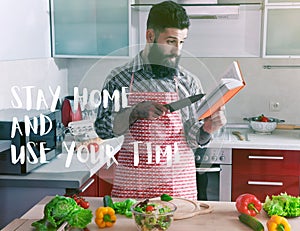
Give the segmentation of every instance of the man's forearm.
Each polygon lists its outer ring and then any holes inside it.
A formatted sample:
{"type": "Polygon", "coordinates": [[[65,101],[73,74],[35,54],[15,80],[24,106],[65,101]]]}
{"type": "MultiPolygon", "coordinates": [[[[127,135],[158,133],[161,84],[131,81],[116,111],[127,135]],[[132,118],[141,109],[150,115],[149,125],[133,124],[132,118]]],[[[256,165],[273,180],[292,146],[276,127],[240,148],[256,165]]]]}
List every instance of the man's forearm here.
{"type": "Polygon", "coordinates": [[[113,130],[114,134],[119,135],[123,135],[135,121],[136,120],[134,116],[132,115],[133,107],[132,107],[124,109],[120,112],[119,112],[114,115],[113,126],[113,130]]]}

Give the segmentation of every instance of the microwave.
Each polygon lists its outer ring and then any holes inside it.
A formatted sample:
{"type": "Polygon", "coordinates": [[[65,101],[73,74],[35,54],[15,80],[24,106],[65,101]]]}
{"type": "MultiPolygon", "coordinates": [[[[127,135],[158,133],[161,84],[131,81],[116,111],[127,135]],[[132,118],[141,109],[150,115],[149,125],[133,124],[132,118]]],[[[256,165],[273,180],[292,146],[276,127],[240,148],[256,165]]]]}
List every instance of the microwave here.
{"type": "Polygon", "coordinates": [[[54,111],[40,110],[12,109],[2,109],[0,112],[0,174],[11,174],[20,175],[28,173],[57,156],[62,151],[61,144],[62,144],[61,140],[58,136],[58,130],[61,126],[61,112],[58,110],[54,111]]]}

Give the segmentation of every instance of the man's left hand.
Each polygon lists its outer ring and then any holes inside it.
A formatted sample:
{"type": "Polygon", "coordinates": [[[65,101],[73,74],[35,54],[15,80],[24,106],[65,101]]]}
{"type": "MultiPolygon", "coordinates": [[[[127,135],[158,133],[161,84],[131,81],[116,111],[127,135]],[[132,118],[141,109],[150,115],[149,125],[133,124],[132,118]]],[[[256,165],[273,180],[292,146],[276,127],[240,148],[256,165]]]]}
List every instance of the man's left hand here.
{"type": "Polygon", "coordinates": [[[226,109],[223,107],[222,106],[219,110],[214,113],[209,117],[204,120],[204,123],[202,129],[206,132],[210,134],[211,134],[218,130],[225,125],[227,121],[225,115],[224,110],[226,109]]]}

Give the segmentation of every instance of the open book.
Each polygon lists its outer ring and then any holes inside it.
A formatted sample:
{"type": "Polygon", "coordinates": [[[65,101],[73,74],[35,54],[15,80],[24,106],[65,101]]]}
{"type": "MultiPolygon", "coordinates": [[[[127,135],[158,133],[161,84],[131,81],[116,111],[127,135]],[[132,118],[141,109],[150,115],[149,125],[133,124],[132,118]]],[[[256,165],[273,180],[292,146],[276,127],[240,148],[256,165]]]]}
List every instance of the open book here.
{"type": "Polygon", "coordinates": [[[215,89],[208,94],[206,96],[202,101],[198,110],[198,116],[199,120],[203,119],[210,116],[222,106],[225,104],[245,86],[245,82],[242,75],[238,62],[234,61],[223,74],[221,79],[219,83],[215,89]]]}

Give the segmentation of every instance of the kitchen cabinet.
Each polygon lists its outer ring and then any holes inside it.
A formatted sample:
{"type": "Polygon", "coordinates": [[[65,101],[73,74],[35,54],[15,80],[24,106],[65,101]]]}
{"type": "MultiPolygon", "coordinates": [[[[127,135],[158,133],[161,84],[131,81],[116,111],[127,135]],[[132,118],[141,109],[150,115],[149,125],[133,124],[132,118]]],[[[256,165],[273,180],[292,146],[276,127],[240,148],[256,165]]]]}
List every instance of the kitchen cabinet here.
{"type": "Polygon", "coordinates": [[[102,170],[100,170],[88,180],[87,184],[84,185],[83,188],[86,186],[88,187],[82,192],[78,194],[81,196],[96,197],[102,196],[102,197],[106,195],[111,195],[112,185],[113,187],[112,180],[112,179],[103,178],[103,176],[100,177],[101,171],[102,170]],[[88,183],[91,182],[90,184],[88,183]]]}
{"type": "Polygon", "coordinates": [[[113,180],[115,168],[117,166],[113,165],[107,169],[105,164],[100,170],[96,173],[80,188],[80,190],[84,191],[80,193],[80,196],[86,196],[99,197],[107,195],[111,195],[111,191],[113,186],[113,180]]]}
{"type": "Polygon", "coordinates": [[[99,178],[96,173],[81,187],[82,192],[78,195],[83,196],[90,196],[95,197],[99,196],[99,178]]]}
{"type": "Polygon", "coordinates": [[[116,0],[112,1],[92,0],[87,1],[85,0],[52,0],[51,3],[52,8],[51,12],[52,18],[52,51],[54,57],[90,57],[102,57],[104,56],[125,57],[130,55],[129,45],[130,41],[129,25],[130,25],[129,15],[130,9],[128,0],[116,0]]]}
{"type": "Polygon", "coordinates": [[[298,23],[300,20],[300,1],[291,1],[287,2],[275,0],[272,0],[267,3],[265,7],[264,24],[263,49],[263,57],[270,58],[300,58],[300,46],[299,42],[300,36],[300,29],[298,23]]]}
{"type": "Polygon", "coordinates": [[[232,201],[235,201],[238,195],[245,193],[250,193],[254,194],[262,201],[264,201],[267,195],[277,195],[286,192],[291,195],[298,196],[300,192],[299,191],[300,184],[299,179],[300,173],[300,169],[299,165],[300,161],[300,151],[294,150],[278,150],[256,149],[233,149],[232,158],[233,158],[232,173],[232,201]]]}
{"type": "Polygon", "coordinates": [[[47,58],[51,57],[50,40],[50,28],[49,5],[49,0],[28,0],[24,1],[14,0],[0,0],[0,26],[1,30],[0,43],[0,59],[5,61],[10,60],[30,59],[39,58],[47,58]]]}

